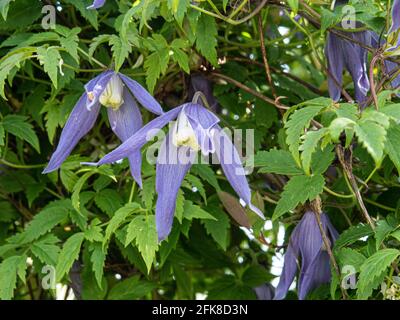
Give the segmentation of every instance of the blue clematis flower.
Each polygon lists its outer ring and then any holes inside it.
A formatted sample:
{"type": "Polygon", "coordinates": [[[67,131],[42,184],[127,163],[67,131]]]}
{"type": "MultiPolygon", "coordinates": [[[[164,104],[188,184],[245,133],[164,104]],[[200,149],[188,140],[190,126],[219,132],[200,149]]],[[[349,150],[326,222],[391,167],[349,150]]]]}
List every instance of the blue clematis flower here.
{"type": "Polygon", "coordinates": [[[257,298],[257,300],[273,300],[275,292],[275,288],[269,283],[265,283],[267,284],[264,284],[254,288],[257,298]]]}
{"type": "Polygon", "coordinates": [[[255,213],[264,218],[263,213],[251,203],[251,193],[239,155],[231,140],[218,124],[218,117],[201,105],[196,103],[187,103],[169,111],[155,119],[139,130],[117,148],[102,158],[96,165],[100,165],[117,161],[137,152],[165,126],[171,121],[176,120],[175,124],[171,127],[167,135],[163,140],[158,153],[156,169],[156,189],[158,196],[156,207],[156,224],[159,241],[163,240],[169,235],[173,223],[177,194],[185,176],[196,159],[197,151],[201,151],[204,156],[215,154],[219,161],[226,176],[232,187],[239,196],[255,213]]]}
{"type": "Polygon", "coordinates": [[[202,92],[205,96],[211,110],[216,113],[219,113],[221,109],[216,99],[213,94],[213,85],[211,81],[207,77],[200,73],[196,73],[192,75],[191,74],[190,79],[188,93],[188,100],[192,100],[196,92],[202,92]]]}
{"type": "Polygon", "coordinates": [[[89,9],[96,9],[100,8],[104,6],[106,0],[94,0],[92,4],[92,5],[86,8],[89,9]]]}
{"type": "MultiPolygon", "coordinates": [[[[87,134],[94,124],[100,111],[101,105],[107,107],[109,121],[111,128],[121,141],[125,141],[142,127],[142,119],[136,100],[144,107],[153,113],[159,115],[164,112],[158,102],[138,83],[123,74],[109,70],[102,73],[90,81],[85,86],[85,92],[78,101],[71,113],[61,134],[59,143],[48,164],[43,173],[48,173],[58,169],[71,152],[82,137],[87,134]]],[[[141,187],[141,157],[140,150],[128,154],[132,176],[141,187]]]]}
{"type": "MultiPolygon", "coordinates": [[[[326,46],[325,47],[325,54],[328,64],[329,75],[328,78],[328,86],[330,97],[335,101],[339,101],[341,94],[343,69],[346,68],[353,79],[355,95],[355,100],[361,104],[365,102],[370,86],[367,69],[367,65],[368,51],[364,48],[355,43],[340,37],[328,31],[326,46]]],[[[347,36],[352,38],[357,42],[361,43],[367,46],[371,46],[373,39],[370,31],[363,31],[359,32],[346,32],[347,36]]],[[[345,4],[349,1],[346,0],[339,0],[341,1],[336,1],[334,7],[345,4]]],[[[355,27],[360,27],[363,25],[357,22],[355,27]]]]}
{"type": "MultiPolygon", "coordinates": [[[[284,299],[293,280],[296,274],[298,266],[298,258],[301,257],[301,266],[298,284],[298,295],[300,300],[303,300],[310,291],[325,283],[329,282],[331,278],[330,264],[330,260],[323,241],[315,214],[313,211],[307,211],[302,218],[291,234],[288,247],[285,254],[283,271],[278,285],[274,299],[279,300],[284,299]]],[[[338,237],[338,233],[330,222],[328,216],[322,212],[321,217],[321,221],[332,247],[338,237]]]]}
{"type": "Polygon", "coordinates": [[[394,0],[392,7],[391,15],[392,19],[391,27],[390,28],[389,33],[399,30],[400,26],[400,0],[394,0]]]}
{"type": "MultiPolygon", "coordinates": [[[[393,3],[391,13],[392,22],[389,31],[389,39],[391,35],[396,33],[400,28],[400,0],[395,0],[393,3]]],[[[387,74],[394,74],[400,66],[396,63],[385,59],[385,66],[387,74]]],[[[385,50],[390,56],[390,53],[398,50],[400,45],[400,37],[397,33],[397,39],[395,36],[395,45],[389,47],[385,50]]],[[[400,84],[400,75],[392,79],[391,86],[394,88],[399,88],[400,84]]],[[[374,34],[374,41],[373,45],[376,49],[380,46],[379,40],[379,36],[376,34],[374,34]]]]}

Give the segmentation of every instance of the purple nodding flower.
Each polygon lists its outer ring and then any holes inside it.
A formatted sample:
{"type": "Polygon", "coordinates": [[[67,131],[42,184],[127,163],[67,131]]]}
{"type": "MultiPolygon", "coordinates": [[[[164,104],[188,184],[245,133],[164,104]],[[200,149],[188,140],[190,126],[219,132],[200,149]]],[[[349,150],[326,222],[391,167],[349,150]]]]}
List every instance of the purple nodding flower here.
{"type": "MultiPolygon", "coordinates": [[[[328,77],[328,85],[330,97],[335,101],[339,100],[341,96],[342,82],[342,77],[343,69],[346,68],[349,72],[353,80],[355,93],[355,100],[360,103],[364,102],[370,87],[367,68],[367,59],[368,51],[357,44],[342,38],[328,31],[327,42],[325,48],[325,53],[328,63],[329,76],[328,77]]],[[[370,31],[363,31],[359,32],[347,32],[346,35],[363,44],[367,45],[371,45],[372,40],[370,31]]]]}
{"type": "Polygon", "coordinates": [[[394,0],[392,7],[392,12],[391,14],[392,22],[391,26],[389,30],[389,33],[397,31],[400,27],[400,0],[394,0]]]}
{"type": "MultiPolygon", "coordinates": [[[[329,282],[331,278],[330,260],[321,235],[315,213],[311,211],[307,211],[304,215],[299,223],[294,229],[290,237],[289,243],[284,260],[284,266],[274,299],[279,300],[284,299],[293,280],[296,274],[298,266],[298,258],[301,257],[301,266],[298,283],[298,295],[300,300],[303,300],[311,290],[315,289],[321,285],[329,282]]],[[[324,229],[330,242],[332,247],[338,236],[337,232],[329,220],[328,216],[324,212],[321,215],[321,221],[324,229]]]]}
{"type": "Polygon", "coordinates": [[[264,284],[253,289],[256,292],[257,300],[273,300],[275,292],[275,290],[273,286],[271,284],[268,283],[264,284]]]}
{"type": "Polygon", "coordinates": [[[218,117],[201,105],[196,103],[187,103],[169,111],[150,122],[114,150],[102,158],[99,162],[91,165],[100,165],[117,161],[130,155],[134,152],[137,152],[165,126],[171,121],[177,120],[164,139],[158,153],[156,169],[156,189],[158,196],[156,207],[156,224],[159,241],[163,240],[169,235],[173,223],[177,194],[184,178],[196,158],[197,151],[201,151],[203,155],[215,154],[219,161],[226,176],[232,187],[242,200],[248,205],[250,209],[263,218],[263,213],[251,203],[251,193],[239,155],[231,140],[218,124],[218,117]]]}
{"type": "MultiPolygon", "coordinates": [[[[59,143],[49,162],[48,166],[44,169],[43,173],[49,173],[59,168],[63,162],[69,155],[79,141],[93,126],[100,111],[101,104],[107,108],[110,125],[113,131],[121,141],[125,141],[142,127],[142,119],[136,100],[144,107],[150,111],[158,115],[163,114],[162,108],[156,100],[137,82],[122,74],[109,70],[102,73],[90,81],[85,86],[85,92],[80,98],[71,113],[61,134],[59,143]]],[[[128,154],[132,176],[141,187],[141,157],[140,150],[128,154]]]]}
{"type": "MultiPolygon", "coordinates": [[[[385,65],[386,73],[391,75],[392,77],[399,68],[399,64],[391,61],[387,59],[386,58],[384,63],[385,65]]],[[[379,35],[374,32],[370,31],[372,41],[371,42],[371,46],[376,49],[382,46],[386,43],[384,40],[380,39],[379,35]]],[[[397,90],[400,86],[400,75],[396,76],[393,80],[392,78],[391,84],[392,88],[397,90]]],[[[399,37],[395,46],[389,47],[385,49],[386,52],[390,52],[395,50],[399,47],[400,43],[400,37],[399,37]]],[[[400,96],[400,94],[397,94],[397,96],[400,96]]]]}
{"type": "Polygon", "coordinates": [[[87,9],[98,9],[104,6],[106,0],[94,0],[92,4],[93,5],[88,6],[87,9]]]}
{"type": "MultiPolygon", "coordinates": [[[[366,99],[370,86],[368,75],[367,66],[368,50],[355,43],[358,42],[370,47],[372,42],[371,31],[362,31],[360,32],[346,32],[345,34],[355,40],[357,42],[352,42],[346,39],[342,38],[335,34],[328,32],[325,50],[325,54],[328,64],[329,75],[328,76],[328,86],[330,98],[335,101],[339,101],[341,96],[342,84],[342,77],[343,69],[346,68],[353,79],[355,100],[362,106],[366,99]]],[[[334,8],[348,3],[348,0],[337,0],[334,4],[334,8]]],[[[356,27],[362,27],[362,23],[356,22],[356,27]]]]}
{"type": "Polygon", "coordinates": [[[210,106],[210,108],[213,112],[218,113],[220,112],[220,107],[217,100],[216,99],[213,94],[213,87],[212,83],[207,77],[200,73],[196,73],[190,76],[190,80],[188,94],[188,99],[191,101],[193,98],[195,93],[199,91],[203,93],[210,106]]]}

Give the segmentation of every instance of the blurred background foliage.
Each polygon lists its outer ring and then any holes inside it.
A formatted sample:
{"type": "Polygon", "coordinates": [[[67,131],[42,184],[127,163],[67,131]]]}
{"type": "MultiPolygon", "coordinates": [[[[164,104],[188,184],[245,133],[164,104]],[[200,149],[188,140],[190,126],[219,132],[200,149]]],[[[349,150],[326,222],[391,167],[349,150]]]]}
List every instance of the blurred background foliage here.
{"type": "MultiPolygon", "coordinates": [[[[285,1],[243,0],[201,1],[175,0],[109,1],[99,10],[87,10],[90,0],[35,1],[31,0],[0,0],[0,119],[0,299],[52,299],[60,296],[60,286],[47,289],[42,286],[51,280],[53,265],[56,283],[67,285],[65,297],[73,295],[79,299],[257,299],[254,288],[271,283],[276,286],[288,238],[308,201],[319,196],[342,240],[334,251],[340,267],[351,262],[359,271],[372,266],[365,262],[384,246],[399,248],[398,182],[399,150],[381,151],[384,137],[367,149],[370,136],[353,145],[353,172],[362,191],[367,210],[379,227],[377,235],[365,224],[356,198],[349,189],[346,177],[335,154],[333,133],[321,149],[318,140],[309,150],[308,171],[304,162],[296,164],[291,156],[293,143],[286,139],[292,113],[300,105],[320,107],[309,119],[299,119],[301,129],[294,138],[298,145],[303,143],[302,136],[313,118],[328,129],[334,119],[349,115],[360,122],[356,104],[341,108],[329,99],[324,48],[327,29],[334,28],[342,13],[330,10],[331,1],[285,1]],[[156,98],[166,111],[191,99],[194,91],[203,90],[226,126],[243,129],[254,129],[256,170],[248,177],[253,193],[253,201],[267,215],[266,223],[242,207],[218,166],[195,165],[185,179],[179,194],[173,231],[167,240],[158,245],[154,222],[155,187],[155,167],[144,160],[142,171],[144,180],[143,191],[135,187],[126,160],[118,164],[96,168],[81,166],[81,161],[96,161],[120,143],[109,127],[105,107],[95,126],[81,141],[59,171],[46,175],[40,174],[58,142],[59,135],[73,106],[84,91],[84,84],[106,68],[112,67],[143,84],[156,98]],[[46,30],[42,26],[44,5],[53,5],[56,9],[56,27],[46,30]],[[268,80],[259,37],[264,43],[272,80],[268,80]],[[136,230],[127,241],[128,226],[136,230]],[[291,176],[299,176],[297,184],[291,176]]],[[[373,271],[362,292],[349,291],[349,298],[384,298],[377,285],[384,279],[390,287],[394,283],[396,252],[373,271]]],[[[356,0],[357,19],[380,35],[387,19],[387,1],[356,0]]],[[[309,295],[309,299],[340,299],[341,295],[337,278],[309,295]]],[[[397,122],[399,115],[394,109],[390,91],[379,96],[383,106],[392,106],[385,116],[397,122]]],[[[344,75],[344,87],[351,95],[353,91],[350,75],[344,75]]],[[[155,116],[141,108],[145,124],[155,116]]],[[[288,298],[296,298],[296,291],[292,291],[288,298]]]]}

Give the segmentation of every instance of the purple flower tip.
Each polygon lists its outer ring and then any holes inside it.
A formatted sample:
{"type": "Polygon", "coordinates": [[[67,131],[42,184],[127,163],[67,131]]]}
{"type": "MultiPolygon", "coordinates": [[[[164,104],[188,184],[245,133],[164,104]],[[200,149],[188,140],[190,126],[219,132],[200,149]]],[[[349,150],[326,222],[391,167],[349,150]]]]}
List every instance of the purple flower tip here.
{"type": "MultiPolygon", "coordinates": [[[[100,111],[102,105],[106,107],[111,128],[121,141],[125,141],[142,127],[142,118],[138,107],[137,102],[150,111],[158,115],[163,113],[162,109],[158,102],[138,83],[122,74],[107,70],[88,82],[85,86],[85,91],[73,109],[61,134],[60,140],[56,149],[43,173],[48,173],[58,169],[76,146],[80,139],[88,133],[93,126],[100,111]]],[[[141,185],[141,177],[140,173],[141,165],[141,156],[140,151],[131,153],[128,157],[132,175],[140,187],[141,185]]]]}
{"type": "MultiPolygon", "coordinates": [[[[325,247],[318,224],[315,213],[311,211],[307,211],[304,215],[299,223],[294,229],[290,237],[289,244],[285,256],[283,269],[274,299],[279,300],[284,299],[297,272],[298,261],[301,257],[301,265],[298,283],[298,295],[300,300],[303,300],[311,290],[315,289],[321,285],[329,282],[331,278],[330,263],[329,256],[325,247]]],[[[330,222],[328,216],[323,212],[320,217],[323,227],[332,247],[338,236],[338,233],[330,222]]]]}
{"type": "Polygon", "coordinates": [[[93,5],[88,6],[87,9],[98,9],[104,6],[106,0],[94,0],[92,4],[93,5]]]}

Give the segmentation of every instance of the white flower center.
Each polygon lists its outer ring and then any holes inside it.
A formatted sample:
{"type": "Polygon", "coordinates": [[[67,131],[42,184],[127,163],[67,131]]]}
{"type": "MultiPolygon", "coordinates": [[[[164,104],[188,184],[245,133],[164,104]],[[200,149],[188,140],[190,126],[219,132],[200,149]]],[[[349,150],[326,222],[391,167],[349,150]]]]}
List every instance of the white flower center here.
{"type": "Polygon", "coordinates": [[[172,142],[176,147],[185,146],[189,147],[196,151],[201,150],[199,145],[194,131],[187,117],[182,110],[179,115],[174,127],[172,139],[172,142]]]}
{"type": "Polygon", "coordinates": [[[124,85],[118,75],[114,74],[108,83],[107,86],[99,98],[100,103],[105,107],[109,107],[114,109],[118,109],[124,102],[123,97],[123,93],[124,85]]]}

